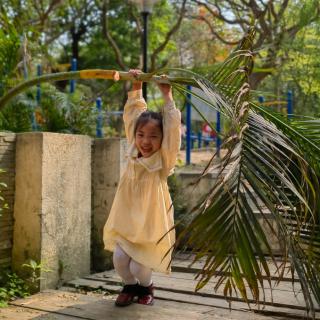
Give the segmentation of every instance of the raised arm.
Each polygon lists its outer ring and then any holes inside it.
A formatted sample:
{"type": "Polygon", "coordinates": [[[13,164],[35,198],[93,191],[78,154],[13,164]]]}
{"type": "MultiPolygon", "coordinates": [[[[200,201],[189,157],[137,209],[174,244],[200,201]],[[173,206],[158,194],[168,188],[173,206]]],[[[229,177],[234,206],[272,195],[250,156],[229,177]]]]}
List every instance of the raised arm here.
{"type": "Polygon", "coordinates": [[[177,158],[178,153],[180,149],[181,141],[181,115],[180,111],[175,107],[175,103],[172,101],[171,103],[167,103],[164,107],[163,114],[163,137],[161,149],[162,149],[162,156],[164,163],[164,167],[167,177],[172,172],[175,166],[177,158]]]}
{"type": "Polygon", "coordinates": [[[142,90],[137,90],[133,91],[129,91],[128,94],[128,98],[124,108],[124,112],[123,116],[125,128],[125,131],[127,139],[130,144],[134,142],[134,130],[136,121],[140,115],[140,114],[146,110],[147,110],[147,106],[145,101],[142,95],[142,90]]]}
{"type": "MultiPolygon", "coordinates": [[[[126,136],[130,145],[134,142],[134,130],[136,122],[141,113],[145,111],[147,107],[146,103],[142,95],[142,82],[138,81],[134,81],[132,85],[132,90],[128,92],[128,98],[126,103],[124,107],[124,112],[123,116],[126,136]]],[[[142,72],[139,70],[132,69],[128,71],[134,75],[135,76],[142,72]]]]}
{"type": "Polygon", "coordinates": [[[158,84],[159,88],[162,93],[165,103],[163,110],[163,138],[161,147],[162,153],[162,157],[164,164],[163,166],[165,175],[168,176],[174,169],[178,153],[180,149],[181,141],[181,115],[180,110],[177,109],[173,100],[171,86],[166,84],[158,84]]]}

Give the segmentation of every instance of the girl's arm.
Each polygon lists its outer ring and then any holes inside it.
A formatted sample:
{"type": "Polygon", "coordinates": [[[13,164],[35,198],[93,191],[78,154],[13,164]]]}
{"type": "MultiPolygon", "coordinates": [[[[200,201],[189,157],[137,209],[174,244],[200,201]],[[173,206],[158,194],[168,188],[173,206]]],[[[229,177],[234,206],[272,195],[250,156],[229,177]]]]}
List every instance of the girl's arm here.
{"type": "Polygon", "coordinates": [[[172,172],[175,166],[177,156],[180,149],[181,139],[181,115],[180,110],[176,109],[172,94],[172,90],[170,85],[164,84],[160,84],[159,87],[163,95],[165,103],[163,110],[163,138],[161,147],[162,153],[162,157],[164,162],[164,166],[165,172],[167,176],[172,172]]]}
{"type": "MultiPolygon", "coordinates": [[[[124,107],[124,112],[123,116],[126,136],[130,145],[134,142],[134,130],[136,121],[140,114],[146,110],[147,106],[145,101],[142,95],[142,82],[138,81],[134,81],[132,85],[132,89],[128,93],[128,98],[126,103],[124,107]]],[[[136,70],[129,70],[133,75],[137,74],[142,71],[136,70]]]]}

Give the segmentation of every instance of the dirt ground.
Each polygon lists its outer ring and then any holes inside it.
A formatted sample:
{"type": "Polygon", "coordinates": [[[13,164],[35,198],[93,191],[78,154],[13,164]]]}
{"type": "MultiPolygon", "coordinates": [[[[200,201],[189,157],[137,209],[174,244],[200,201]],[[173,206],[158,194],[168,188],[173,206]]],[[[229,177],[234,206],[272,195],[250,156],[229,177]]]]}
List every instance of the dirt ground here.
{"type": "MultiPolygon", "coordinates": [[[[195,167],[200,169],[205,167],[211,159],[213,156],[216,150],[213,148],[209,148],[207,149],[193,149],[191,153],[191,167],[195,167]]],[[[180,150],[178,157],[177,166],[181,166],[185,165],[186,161],[186,151],[184,150],[180,150]]],[[[226,152],[225,150],[221,150],[220,155],[222,156],[226,152]]],[[[218,160],[218,158],[215,158],[215,164],[218,160]]]]}
{"type": "MultiPolygon", "coordinates": [[[[195,150],[191,152],[191,164],[195,165],[204,166],[207,164],[212,157],[214,153],[214,150],[212,149],[200,149],[198,152],[198,149],[195,149],[195,150]]],[[[181,149],[178,155],[178,162],[182,164],[185,164],[186,162],[186,151],[181,149]]]]}

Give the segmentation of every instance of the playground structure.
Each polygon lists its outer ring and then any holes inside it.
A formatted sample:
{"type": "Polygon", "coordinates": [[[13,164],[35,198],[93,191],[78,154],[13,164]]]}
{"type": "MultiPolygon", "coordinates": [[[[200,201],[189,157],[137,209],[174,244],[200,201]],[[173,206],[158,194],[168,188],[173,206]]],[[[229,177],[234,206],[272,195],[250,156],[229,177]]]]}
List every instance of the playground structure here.
{"type": "Polygon", "coordinates": [[[275,108],[277,112],[279,112],[287,116],[288,119],[292,119],[293,113],[293,94],[291,90],[288,90],[286,100],[280,100],[266,101],[264,97],[265,96],[260,95],[258,98],[259,104],[262,106],[268,107],[275,108]]]}

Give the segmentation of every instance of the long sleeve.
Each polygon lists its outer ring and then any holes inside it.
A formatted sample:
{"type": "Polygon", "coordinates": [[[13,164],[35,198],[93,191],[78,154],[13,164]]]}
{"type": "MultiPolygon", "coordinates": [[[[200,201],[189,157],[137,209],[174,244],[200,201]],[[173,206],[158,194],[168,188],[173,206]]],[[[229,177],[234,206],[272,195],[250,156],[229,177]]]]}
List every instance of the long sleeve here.
{"type": "Polygon", "coordinates": [[[142,90],[137,90],[133,91],[129,91],[128,94],[128,98],[126,103],[124,107],[124,112],[123,116],[126,136],[129,143],[131,145],[134,141],[134,130],[136,121],[140,115],[140,114],[146,110],[147,110],[147,106],[145,101],[142,95],[142,90]]]}
{"type": "Polygon", "coordinates": [[[166,176],[170,175],[174,169],[178,153],[180,149],[181,141],[181,115],[180,111],[175,107],[175,103],[173,101],[165,105],[163,111],[163,137],[161,149],[162,151],[163,166],[164,170],[166,176]]]}

